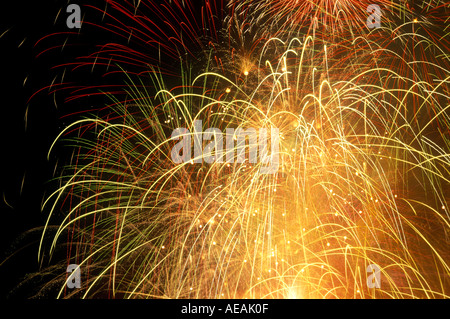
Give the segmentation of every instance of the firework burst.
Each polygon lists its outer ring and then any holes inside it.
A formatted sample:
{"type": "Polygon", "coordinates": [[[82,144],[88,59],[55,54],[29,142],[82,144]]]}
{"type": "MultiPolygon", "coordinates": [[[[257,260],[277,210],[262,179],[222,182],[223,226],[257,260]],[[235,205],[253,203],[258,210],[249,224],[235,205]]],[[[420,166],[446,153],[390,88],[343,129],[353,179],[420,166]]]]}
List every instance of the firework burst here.
{"type": "MultiPolygon", "coordinates": [[[[181,64],[180,85],[167,85],[167,72],[158,72],[155,66],[146,66],[146,72],[123,71],[130,61],[118,55],[135,56],[141,51],[103,50],[102,54],[120,57],[116,62],[126,82],[116,94],[110,91],[103,95],[108,98],[108,115],[86,117],[71,124],[56,139],[51,151],[63,140],[73,147],[74,157],[59,179],[61,184],[45,202],[44,209],[50,212],[40,246],[40,258],[53,255],[61,245],[68,251],[62,263],[78,263],[85,273],[82,291],[69,291],[66,286],[66,273],[56,276],[52,283],[59,285],[59,296],[153,298],[448,298],[450,289],[448,192],[450,180],[448,89],[449,79],[448,32],[426,27],[444,19],[435,9],[423,9],[429,21],[416,28],[416,22],[404,22],[400,28],[393,27],[395,19],[405,19],[416,9],[383,1],[383,5],[392,9],[392,24],[369,33],[365,25],[367,14],[359,1],[323,1],[315,2],[275,1],[231,1],[228,6],[208,4],[204,10],[229,8],[230,12],[220,31],[211,13],[199,29],[210,35],[193,36],[194,47],[203,49],[205,62],[201,72],[195,72],[187,61],[181,64]],[[279,168],[273,175],[260,174],[263,163],[237,162],[237,153],[232,152],[233,161],[188,161],[175,164],[170,155],[175,142],[170,134],[177,128],[187,128],[195,141],[194,127],[199,119],[203,129],[279,128],[279,168]],[[381,289],[368,287],[366,270],[374,263],[380,267],[381,289]],[[51,240],[46,236],[61,211],[62,215],[51,240]],[[215,38],[213,48],[203,46],[205,38],[215,38]],[[397,43],[416,45],[409,52],[397,43]],[[342,14],[353,18],[345,20],[339,18],[342,14]]],[[[114,7],[124,14],[140,9],[127,2],[120,6],[114,2],[114,7]]],[[[149,35],[158,46],[166,41],[143,29],[133,30],[134,34],[149,35]]],[[[175,2],[179,12],[191,12],[189,1],[175,2]]],[[[175,18],[183,28],[198,29],[194,23],[184,25],[187,14],[175,18]]],[[[178,31],[171,43],[182,43],[183,50],[188,51],[178,31]]],[[[146,17],[131,15],[132,21],[150,23],[146,17]]],[[[139,2],[141,6],[157,10],[153,2],[139,2]]],[[[118,24],[109,27],[115,33],[126,30],[118,24]]],[[[445,7],[445,2],[435,1],[434,7],[445,7]]],[[[163,17],[178,11],[167,8],[163,17]]],[[[220,155],[217,148],[210,153],[217,159],[220,155]]],[[[167,46],[177,60],[174,48],[167,46]]]]}

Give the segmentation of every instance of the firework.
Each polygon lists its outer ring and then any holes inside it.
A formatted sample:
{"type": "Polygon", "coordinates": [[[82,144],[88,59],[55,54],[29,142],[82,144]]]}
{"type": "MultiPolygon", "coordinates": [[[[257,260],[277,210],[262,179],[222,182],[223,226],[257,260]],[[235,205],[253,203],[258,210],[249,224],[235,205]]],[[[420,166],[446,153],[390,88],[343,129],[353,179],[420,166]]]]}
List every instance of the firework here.
{"type": "Polygon", "coordinates": [[[448,227],[443,186],[447,181],[445,173],[448,162],[444,148],[424,137],[406,141],[404,137],[419,130],[401,117],[397,104],[380,103],[379,98],[388,94],[402,94],[395,89],[364,87],[346,79],[337,89],[334,84],[315,79],[313,65],[305,72],[301,60],[304,47],[299,52],[289,48],[278,64],[267,67],[254,91],[248,94],[218,74],[206,73],[178,92],[161,88],[155,99],[131,85],[127,104],[113,100],[117,115],[110,120],[88,119],[73,124],[68,130],[82,124],[77,144],[82,146],[75,165],[62,186],[51,198],[73,202],[78,199],[61,224],[53,243],[66,231],[74,235],[71,259],[91,271],[84,297],[92,296],[108,287],[113,296],[174,298],[189,297],[216,298],[242,298],[286,297],[290,294],[311,298],[336,297],[445,297],[440,284],[448,274],[445,251],[430,239],[426,228],[415,221],[424,219],[444,235],[448,227]],[[169,133],[177,127],[192,127],[194,119],[204,119],[204,127],[278,127],[280,131],[280,171],[272,176],[259,175],[259,164],[202,163],[174,163],[168,158],[172,144],[169,133]],[[383,268],[383,289],[372,293],[367,288],[363,274],[367,266],[376,263],[383,268]],[[435,187],[430,205],[413,197],[425,189],[416,186],[415,179],[435,187]],[[413,250],[434,256],[435,262],[425,261],[413,250]],[[442,154],[433,156],[430,147],[442,154]]]}
{"type": "MultiPolygon", "coordinates": [[[[52,255],[62,246],[67,252],[62,264],[78,264],[84,271],[83,289],[71,291],[66,286],[67,274],[58,274],[51,283],[58,286],[58,297],[165,298],[446,298],[450,295],[448,191],[449,187],[448,92],[449,80],[448,33],[426,27],[444,19],[435,9],[426,9],[434,20],[424,23],[406,21],[416,9],[383,1],[383,6],[393,8],[386,27],[368,32],[365,25],[367,14],[360,1],[321,1],[317,3],[288,1],[231,1],[224,25],[214,31],[214,49],[204,47],[199,35],[194,36],[194,47],[203,49],[203,68],[188,60],[180,64],[180,85],[169,85],[167,72],[157,72],[156,63],[138,72],[125,68],[130,60],[115,60],[126,84],[117,92],[101,93],[108,100],[107,115],[90,116],[75,122],[63,130],[52,147],[52,153],[62,139],[73,148],[73,159],[59,179],[61,184],[46,200],[44,208],[49,214],[41,242],[39,259],[52,255]],[[262,163],[188,161],[176,164],[170,156],[174,143],[171,134],[176,128],[187,128],[195,141],[194,125],[202,120],[202,129],[279,128],[279,170],[274,174],[261,174],[262,163]],[[367,270],[374,267],[380,268],[380,287],[375,289],[367,283],[367,270]],[[53,220],[58,220],[54,236],[47,240],[53,220]],[[393,27],[397,20],[402,20],[402,27],[393,27]]],[[[127,15],[135,9],[131,3],[122,6],[114,2],[114,8],[127,15]]],[[[125,52],[129,58],[141,52],[120,51],[101,51],[113,55],[125,52]]],[[[188,49],[177,31],[172,43],[182,43],[183,51],[188,49]]],[[[139,2],[142,7],[157,9],[151,2],[139,2]]],[[[152,38],[158,46],[165,41],[152,33],[152,38]]],[[[178,11],[167,7],[163,17],[178,11]]],[[[129,16],[134,21],[148,21],[143,17],[129,16]]],[[[433,7],[443,7],[446,3],[437,1],[433,7]]],[[[207,20],[202,26],[211,26],[215,20],[207,20]]],[[[126,30],[118,24],[109,28],[118,30],[126,30]]],[[[177,16],[177,21],[184,21],[188,16],[177,16]]]]}

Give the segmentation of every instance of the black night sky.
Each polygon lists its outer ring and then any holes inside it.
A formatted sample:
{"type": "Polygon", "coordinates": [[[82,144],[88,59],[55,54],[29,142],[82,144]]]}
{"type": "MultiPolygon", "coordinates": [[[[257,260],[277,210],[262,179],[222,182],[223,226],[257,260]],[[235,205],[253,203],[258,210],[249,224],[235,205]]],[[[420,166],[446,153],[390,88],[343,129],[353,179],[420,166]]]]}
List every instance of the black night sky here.
{"type": "Polygon", "coordinates": [[[58,128],[57,112],[49,99],[43,95],[28,103],[28,100],[37,88],[47,85],[49,70],[53,58],[49,56],[41,59],[34,59],[36,52],[34,46],[37,40],[54,29],[53,21],[61,6],[60,1],[9,1],[2,4],[1,17],[1,30],[0,47],[2,48],[1,71],[3,78],[1,87],[3,112],[1,132],[3,149],[2,156],[3,171],[1,175],[1,188],[2,198],[0,211],[2,216],[3,229],[1,233],[0,246],[2,264],[0,270],[2,279],[1,292],[2,298],[17,285],[25,274],[38,268],[36,251],[36,236],[25,232],[41,224],[43,219],[40,213],[40,207],[45,183],[51,178],[52,170],[45,156],[45,152],[58,128]],[[25,116],[26,112],[28,120],[25,130],[25,116]]]}

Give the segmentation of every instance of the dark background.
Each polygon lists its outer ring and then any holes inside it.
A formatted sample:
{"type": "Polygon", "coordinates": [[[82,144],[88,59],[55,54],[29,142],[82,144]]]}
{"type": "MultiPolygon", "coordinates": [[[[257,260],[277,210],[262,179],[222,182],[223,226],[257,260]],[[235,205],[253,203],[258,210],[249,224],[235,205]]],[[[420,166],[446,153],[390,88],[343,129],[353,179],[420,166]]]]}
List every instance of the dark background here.
{"type": "MultiPolygon", "coordinates": [[[[51,47],[51,41],[36,45],[38,40],[52,33],[74,31],[67,28],[65,24],[68,14],[65,10],[69,1],[46,0],[44,1],[3,1],[0,12],[0,39],[1,57],[0,61],[1,87],[1,157],[2,161],[0,205],[1,222],[0,243],[0,298],[27,298],[26,289],[17,289],[29,273],[37,273],[39,269],[38,258],[38,246],[41,232],[46,220],[46,214],[41,211],[41,206],[45,197],[49,195],[46,191],[53,176],[56,162],[56,155],[47,160],[47,153],[51,144],[63,127],[64,121],[60,118],[69,111],[64,104],[61,96],[53,97],[45,90],[31,98],[37,91],[49,85],[53,79],[60,71],[52,69],[55,65],[69,61],[78,53],[76,49],[62,51],[58,48],[40,56],[37,55],[47,47],[51,47]],[[55,22],[58,12],[60,17],[55,22]]],[[[70,3],[83,4],[83,0],[70,3]]]]}
{"type": "Polygon", "coordinates": [[[0,34],[4,33],[0,39],[1,57],[0,64],[1,84],[1,116],[2,120],[1,131],[2,158],[0,219],[2,224],[0,236],[0,281],[0,298],[6,296],[20,281],[26,273],[38,270],[37,254],[37,235],[28,231],[42,224],[44,219],[40,208],[44,193],[45,183],[52,177],[52,165],[46,158],[46,152],[58,129],[58,113],[50,97],[41,95],[28,103],[28,100],[37,89],[48,85],[49,66],[52,60],[51,56],[35,59],[36,51],[34,47],[36,41],[47,33],[54,31],[54,21],[63,1],[13,1],[3,2],[0,12],[0,34]],[[26,128],[25,130],[25,115],[28,107],[26,128]],[[27,76],[27,82],[22,85],[27,76]]]}

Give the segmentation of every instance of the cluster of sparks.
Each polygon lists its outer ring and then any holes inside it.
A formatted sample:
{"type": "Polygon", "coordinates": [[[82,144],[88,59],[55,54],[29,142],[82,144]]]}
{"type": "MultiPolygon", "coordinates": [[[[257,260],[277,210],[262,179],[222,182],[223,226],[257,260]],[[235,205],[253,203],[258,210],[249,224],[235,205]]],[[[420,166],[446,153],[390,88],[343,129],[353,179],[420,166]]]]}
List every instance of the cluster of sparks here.
{"type": "MultiPolygon", "coordinates": [[[[54,142],[51,152],[56,152],[63,139],[74,148],[74,156],[59,178],[60,185],[43,204],[49,218],[41,242],[39,259],[50,257],[58,247],[67,247],[67,257],[61,264],[79,264],[83,274],[82,289],[69,290],[66,285],[67,273],[57,273],[52,283],[59,286],[59,297],[162,298],[446,298],[450,296],[450,217],[448,207],[450,184],[450,68],[449,2],[435,0],[425,1],[419,6],[407,1],[378,1],[383,11],[381,28],[367,29],[367,7],[372,1],[344,0],[297,1],[291,0],[203,1],[199,8],[191,1],[148,1],[105,1],[105,8],[87,7],[116,23],[82,23],[104,29],[118,40],[100,45],[98,50],[74,62],[75,67],[107,68],[104,74],[121,74],[122,84],[101,87],[108,113],[77,120],[65,128],[54,142]],[[192,128],[195,120],[202,120],[203,128],[280,128],[280,167],[274,175],[259,174],[262,163],[174,163],[169,156],[174,143],[169,134],[178,127],[192,128]],[[368,287],[366,267],[373,264],[380,266],[380,288],[368,287]],[[146,58],[145,50],[158,50],[158,58],[146,58]],[[47,236],[55,220],[59,221],[51,239],[47,236]]],[[[73,89],[71,98],[83,98],[99,88],[86,86],[73,89]]]]}

